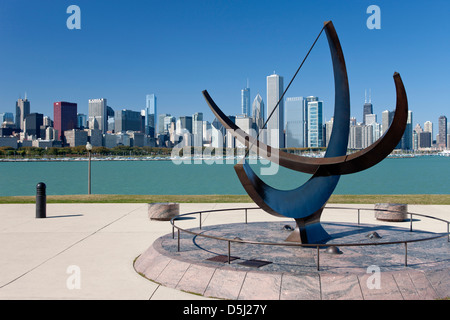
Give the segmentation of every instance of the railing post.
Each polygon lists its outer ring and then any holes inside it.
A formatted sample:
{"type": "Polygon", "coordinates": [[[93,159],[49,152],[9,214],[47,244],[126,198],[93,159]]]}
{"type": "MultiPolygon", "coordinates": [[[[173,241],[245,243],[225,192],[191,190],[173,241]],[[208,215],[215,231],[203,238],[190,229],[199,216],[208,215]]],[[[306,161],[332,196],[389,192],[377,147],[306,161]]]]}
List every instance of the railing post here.
{"type": "Polygon", "coordinates": [[[249,223],[248,222],[247,212],[247,208],[245,208],[245,224],[249,223]]]}
{"type": "Polygon", "coordinates": [[[317,271],[320,271],[320,260],[319,262],[320,258],[320,255],[319,246],[317,246],[317,271]]]}
{"type": "Polygon", "coordinates": [[[358,225],[360,225],[360,210],[358,207],[358,225]]]}
{"type": "Polygon", "coordinates": [[[178,252],[180,252],[180,229],[176,229],[178,230],[177,233],[178,233],[177,236],[178,248],[178,252]]]}
{"type": "Polygon", "coordinates": [[[200,212],[199,215],[199,228],[202,229],[202,212],[200,212]]]}
{"type": "Polygon", "coordinates": [[[405,241],[404,245],[405,243],[405,268],[407,265],[407,242],[405,241]]]}
{"type": "Polygon", "coordinates": [[[228,241],[228,264],[232,263],[231,262],[231,241],[228,241]]]}
{"type": "Polygon", "coordinates": [[[450,242],[450,222],[447,222],[447,230],[448,238],[448,242],[450,242]]]}
{"type": "Polygon", "coordinates": [[[410,213],[410,232],[414,231],[413,230],[412,227],[413,217],[412,213],[410,213]]]}

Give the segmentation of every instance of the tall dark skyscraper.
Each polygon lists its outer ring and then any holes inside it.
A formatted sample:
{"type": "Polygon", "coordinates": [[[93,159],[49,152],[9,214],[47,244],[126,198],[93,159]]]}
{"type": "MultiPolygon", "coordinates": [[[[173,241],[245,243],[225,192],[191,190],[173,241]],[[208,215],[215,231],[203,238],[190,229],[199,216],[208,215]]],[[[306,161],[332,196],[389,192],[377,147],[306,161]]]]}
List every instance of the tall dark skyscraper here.
{"type": "Polygon", "coordinates": [[[124,109],[124,110],[115,111],[115,131],[116,133],[125,132],[129,130],[132,131],[140,131],[141,129],[141,113],[136,111],[128,110],[124,109]]]}
{"type": "Polygon", "coordinates": [[[367,98],[367,92],[366,90],[365,98],[365,102],[363,108],[363,123],[366,124],[366,115],[371,114],[373,114],[373,106],[371,102],[371,94],[369,90],[369,98],[367,98]]]}
{"type": "Polygon", "coordinates": [[[68,102],[61,101],[54,103],[54,129],[57,130],[57,140],[64,141],[64,131],[75,129],[77,126],[77,104],[68,102]]]}
{"type": "Polygon", "coordinates": [[[31,136],[35,136],[36,139],[41,138],[41,126],[43,126],[43,114],[37,113],[31,113],[26,116],[26,117],[24,121],[24,131],[26,134],[31,136]]]}
{"type": "Polygon", "coordinates": [[[439,139],[437,142],[439,147],[445,149],[447,145],[447,117],[443,115],[439,117],[438,122],[438,129],[439,139]]]}
{"type": "Polygon", "coordinates": [[[145,118],[145,134],[149,135],[152,137],[156,137],[157,131],[157,120],[158,122],[157,115],[157,98],[155,94],[150,94],[146,96],[145,118]]]}

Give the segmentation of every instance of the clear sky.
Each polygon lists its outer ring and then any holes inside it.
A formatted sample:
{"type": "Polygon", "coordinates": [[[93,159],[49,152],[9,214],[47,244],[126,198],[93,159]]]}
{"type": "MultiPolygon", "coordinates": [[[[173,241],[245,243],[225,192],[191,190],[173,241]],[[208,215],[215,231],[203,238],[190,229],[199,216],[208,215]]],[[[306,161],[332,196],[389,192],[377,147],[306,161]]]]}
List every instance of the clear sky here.
{"type": "MultiPolygon", "coordinates": [[[[371,89],[373,108],[381,123],[381,111],[395,109],[395,91],[392,75],[396,71],[401,74],[407,91],[410,109],[414,112],[414,124],[431,120],[437,132],[437,118],[443,114],[450,118],[450,53],[450,0],[421,1],[335,0],[308,1],[262,0],[185,0],[181,1],[93,0],[1,0],[0,5],[0,112],[15,112],[15,101],[26,94],[31,102],[31,112],[40,112],[53,118],[53,101],[78,102],[78,112],[88,114],[88,99],[107,98],[109,106],[116,110],[123,109],[140,110],[144,108],[146,94],[155,93],[158,99],[158,113],[168,113],[177,117],[203,111],[205,119],[212,121],[213,116],[202,96],[202,90],[207,89],[226,114],[240,114],[240,91],[249,80],[252,101],[258,92],[266,102],[266,77],[276,71],[288,84],[326,20],[333,21],[342,45],[349,75],[352,114],[361,122],[365,90],[371,89]],[[74,4],[81,8],[81,30],[69,30],[65,24],[68,18],[67,7],[74,4]],[[381,8],[381,29],[367,29],[366,22],[371,15],[365,12],[372,3],[381,8]]],[[[324,32],[285,97],[317,95],[324,103],[325,120],[329,120],[333,112],[334,89],[331,61],[326,37],[324,32]]]]}

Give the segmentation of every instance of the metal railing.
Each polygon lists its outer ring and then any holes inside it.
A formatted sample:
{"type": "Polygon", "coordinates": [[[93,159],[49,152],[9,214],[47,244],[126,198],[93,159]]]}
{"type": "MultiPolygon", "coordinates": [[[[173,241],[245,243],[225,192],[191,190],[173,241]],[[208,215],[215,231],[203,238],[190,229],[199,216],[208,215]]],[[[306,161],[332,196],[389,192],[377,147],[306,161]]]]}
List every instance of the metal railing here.
{"type": "MultiPolygon", "coordinates": [[[[278,246],[295,247],[309,247],[317,249],[317,270],[320,271],[320,248],[334,246],[345,247],[368,246],[374,246],[400,244],[404,244],[404,265],[408,267],[408,243],[434,240],[440,238],[447,237],[447,241],[450,242],[450,221],[427,215],[409,212],[400,212],[409,215],[410,219],[410,226],[409,231],[413,233],[413,216],[417,216],[440,221],[447,224],[447,232],[436,234],[432,236],[418,239],[373,242],[361,243],[331,243],[305,244],[293,242],[270,242],[252,241],[233,238],[234,239],[214,236],[179,227],[174,222],[184,216],[199,215],[199,229],[202,230],[202,213],[210,213],[234,211],[244,211],[245,218],[244,223],[248,225],[248,210],[263,210],[258,207],[247,207],[245,208],[235,208],[208,210],[196,211],[178,215],[170,220],[172,227],[172,239],[175,239],[175,229],[177,229],[177,251],[181,252],[181,245],[180,241],[182,232],[198,236],[227,242],[227,248],[228,264],[231,264],[231,243],[241,243],[253,245],[278,246]]],[[[357,210],[357,225],[361,224],[360,216],[362,211],[383,211],[392,213],[397,211],[383,209],[369,208],[335,207],[325,207],[325,210],[331,209],[350,210],[357,210]]]]}

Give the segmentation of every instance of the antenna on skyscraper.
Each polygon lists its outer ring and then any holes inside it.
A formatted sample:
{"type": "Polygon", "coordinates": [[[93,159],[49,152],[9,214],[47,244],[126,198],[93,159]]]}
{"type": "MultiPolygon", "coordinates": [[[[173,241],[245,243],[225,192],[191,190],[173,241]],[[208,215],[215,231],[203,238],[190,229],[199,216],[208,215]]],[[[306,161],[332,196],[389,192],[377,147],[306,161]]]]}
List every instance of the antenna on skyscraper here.
{"type": "Polygon", "coordinates": [[[371,103],[371,89],[369,89],[369,103],[371,103]]]}
{"type": "Polygon", "coordinates": [[[249,88],[249,79],[247,77],[247,88],[249,88]]]}
{"type": "Polygon", "coordinates": [[[365,103],[367,103],[367,89],[365,89],[365,103]]]}

